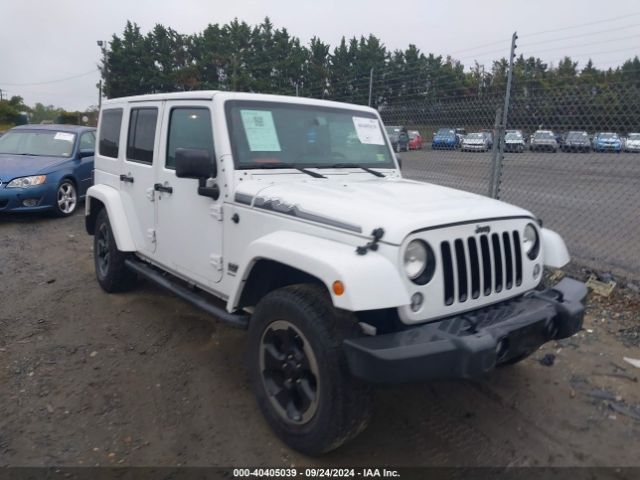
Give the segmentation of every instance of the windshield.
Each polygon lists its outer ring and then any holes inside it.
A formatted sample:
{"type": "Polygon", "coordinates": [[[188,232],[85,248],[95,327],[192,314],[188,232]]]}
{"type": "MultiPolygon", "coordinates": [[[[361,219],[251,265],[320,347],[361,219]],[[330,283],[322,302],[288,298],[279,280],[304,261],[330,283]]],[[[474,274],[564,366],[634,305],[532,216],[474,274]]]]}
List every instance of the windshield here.
{"type": "Polygon", "coordinates": [[[437,131],[436,136],[450,137],[455,135],[455,131],[452,129],[451,129],[442,128],[437,131]]]}
{"type": "Polygon", "coordinates": [[[240,169],[261,168],[272,168],[285,164],[307,167],[329,167],[340,164],[353,164],[375,167],[396,168],[381,124],[374,113],[330,107],[272,102],[248,101],[229,101],[226,105],[226,113],[236,167],[240,169]]]}
{"type": "Polygon", "coordinates": [[[567,135],[567,139],[572,140],[587,140],[588,136],[587,132],[569,132],[567,135]]]}
{"type": "Polygon", "coordinates": [[[640,140],[640,133],[632,133],[628,135],[628,139],[631,140],[640,140]]]}
{"type": "Polygon", "coordinates": [[[534,138],[539,139],[553,139],[555,138],[553,134],[553,132],[547,131],[538,131],[534,133],[534,138]]]}
{"type": "Polygon", "coordinates": [[[484,134],[482,133],[470,133],[464,138],[467,139],[484,139],[484,134]]]}
{"type": "Polygon", "coordinates": [[[505,139],[508,140],[520,140],[522,139],[522,135],[520,133],[516,132],[510,132],[505,135],[505,139]]]}
{"type": "Polygon", "coordinates": [[[49,130],[14,130],[8,132],[0,138],[0,153],[22,155],[47,156],[54,156],[67,157],[71,155],[76,137],[74,133],[49,130]]]}
{"type": "Polygon", "coordinates": [[[599,139],[617,139],[618,137],[619,136],[615,133],[600,133],[598,136],[599,139]]]}

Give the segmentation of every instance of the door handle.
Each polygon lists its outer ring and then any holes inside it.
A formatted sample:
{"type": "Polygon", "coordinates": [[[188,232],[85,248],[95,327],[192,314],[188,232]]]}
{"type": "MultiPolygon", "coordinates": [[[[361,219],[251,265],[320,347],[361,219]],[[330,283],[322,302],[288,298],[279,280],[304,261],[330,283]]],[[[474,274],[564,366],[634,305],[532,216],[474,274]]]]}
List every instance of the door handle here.
{"type": "Polygon", "coordinates": [[[122,174],[120,176],[120,181],[130,183],[134,183],[134,177],[122,174]]]}
{"type": "Polygon", "coordinates": [[[156,183],[155,185],[154,183],[154,190],[156,191],[163,192],[171,194],[173,192],[173,188],[170,186],[166,186],[160,183],[156,183]]]}

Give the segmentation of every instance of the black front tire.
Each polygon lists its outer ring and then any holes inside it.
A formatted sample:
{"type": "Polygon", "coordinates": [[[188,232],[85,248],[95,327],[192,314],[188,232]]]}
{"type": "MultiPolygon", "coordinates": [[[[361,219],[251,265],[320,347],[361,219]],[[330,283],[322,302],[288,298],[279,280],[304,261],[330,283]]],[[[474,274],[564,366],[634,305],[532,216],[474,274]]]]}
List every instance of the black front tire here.
{"type": "Polygon", "coordinates": [[[351,314],[334,309],[326,289],[317,285],[304,284],[290,286],[271,292],[258,303],[250,323],[248,338],[248,367],[251,385],[259,406],[269,425],[281,440],[291,448],[310,455],[318,455],[334,449],[356,436],[367,427],[371,414],[371,387],[350,376],[342,347],[342,339],[359,334],[359,330],[351,314]],[[314,368],[303,369],[307,373],[313,371],[314,387],[312,416],[305,418],[309,410],[302,412],[305,404],[300,402],[301,392],[297,390],[284,366],[290,356],[283,353],[284,347],[276,349],[277,356],[272,355],[273,345],[267,343],[267,336],[275,324],[290,326],[285,329],[295,335],[295,342],[285,342],[296,345],[293,357],[298,357],[301,348],[308,348],[312,353],[314,368]],[[290,409],[301,415],[289,415],[289,408],[283,409],[277,402],[296,404],[290,409]],[[281,360],[285,362],[279,378],[272,373],[278,369],[281,360]],[[276,358],[274,367],[267,367],[267,358],[276,358]]]}
{"type": "Polygon", "coordinates": [[[94,262],[97,280],[100,285],[105,291],[110,293],[127,291],[134,287],[137,279],[137,275],[126,267],[124,262],[127,257],[127,253],[118,250],[113,234],[106,209],[102,209],[97,215],[94,234],[94,262]]]}

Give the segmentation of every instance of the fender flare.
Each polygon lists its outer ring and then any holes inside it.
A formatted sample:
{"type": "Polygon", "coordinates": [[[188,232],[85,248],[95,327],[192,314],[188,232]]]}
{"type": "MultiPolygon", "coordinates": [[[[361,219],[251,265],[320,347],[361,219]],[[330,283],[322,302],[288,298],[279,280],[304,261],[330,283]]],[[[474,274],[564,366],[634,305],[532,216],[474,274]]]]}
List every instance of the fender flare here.
{"type": "Polygon", "coordinates": [[[107,185],[101,184],[90,187],[87,191],[85,205],[85,216],[91,215],[91,198],[98,200],[106,207],[109,220],[118,250],[131,252],[137,250],[127,220],[124,208],[118,191],[107,185]]]}
{"type": "Polygon", "coordinates": [[[561,268],[570,262],[570,256],[568,250],[564,241],[560,235],[554,231],[545,228],[541,228],[541,235],[542,249],[544,257],[544,265],[554,268],[561,268]]]}
{"type": "Polygon", "coordinates": [[[275,261],[304,272],[321,280],[330,293],[335,307],[351,311],[358,311],[391,308],[410,304],[410,298],[396,268],[388,259],[376,252],[371,251],[364,255],[357,255],[354,246],[330,240],[290,231],[277,231],[260,238],[249,244],[240,263],[244,267],[238,272],[228,300],[227,309],[231,312],[237,307],[244,287],[253,267],[258,260],[265,259],[275,261]],[[346,288],[341,296],[333,294],[332,285],[335,280],[341,280],[346,288]]]}

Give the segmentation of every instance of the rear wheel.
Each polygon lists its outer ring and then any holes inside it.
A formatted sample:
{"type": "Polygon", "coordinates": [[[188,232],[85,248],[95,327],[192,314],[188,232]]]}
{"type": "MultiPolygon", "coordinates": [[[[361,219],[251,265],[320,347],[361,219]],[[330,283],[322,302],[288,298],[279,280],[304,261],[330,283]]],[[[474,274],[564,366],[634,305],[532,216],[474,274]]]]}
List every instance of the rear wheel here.
{"type": "Polygon", "coordinates": [[[260,301],[251,319],[248,338],[248,363],[251,385],[260,408],[270,426],[282,441],[292,448],[311,455],[317,455],[336,448],[361,432],[368,424],[371,408],[371,387],[350,376],[342,348],[342,339],[357,334],[357,325],[349,314],[335,310],[325,289],[316,285],[294,285],[271,292],[260,301]]]}
{"type": "Polygon", "coordinates": [[[106,209],[102,209],[97,215],[94,234],[94,261],[96,274],[98,282],[103,289],[108,292],[119,292],[129,290],[134,287],[137,278],[136,274],[128,269],[124,264],[127,254],[118,250],[110,224],[106,209]]]}

